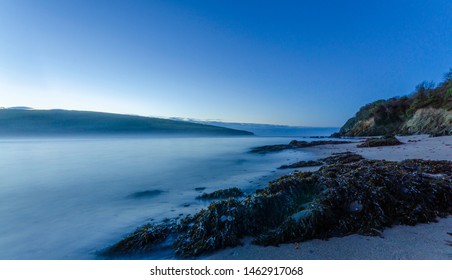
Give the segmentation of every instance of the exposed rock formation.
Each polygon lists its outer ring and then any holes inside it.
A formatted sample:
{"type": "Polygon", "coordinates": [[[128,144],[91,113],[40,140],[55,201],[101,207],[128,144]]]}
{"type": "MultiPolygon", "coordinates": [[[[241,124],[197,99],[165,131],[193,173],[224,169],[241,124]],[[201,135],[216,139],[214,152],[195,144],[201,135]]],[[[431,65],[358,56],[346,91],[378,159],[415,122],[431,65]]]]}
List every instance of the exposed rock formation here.
{"type": "Polygon", "coordinates": [[[147,253],[170,241],[176,253],[183,257],[190,257],[241,244],[241,238],[253,235],[255,244],[266,245],[275,245],[285,242],[297,242],[314,238],[326,238],[334,236],[342,236],[354,233],[378,235],[383,228],[396,224],[413,224],[434,221],[437,216],[446,216],[452,213],[452,162],[446,161],[409,160],[399,162],[392,162],[381,160],[367,160],[358,155],[350,153],[341,153],[323,160],[330,164],[315,172],[297,172],[269,183],[267,187],[243,199],[230,199],[213,202],[206,208],[192,216],[188,216],[179,221],[174,220],[161,224],[145,225],[104,252],[109,255],[147,253]]]}
{"type": "Polygon", "coordinates": [[[234,188],[224,189],[218,190],[211,193],[204,193],[196,198],[198,199],[202,199],[207,200],[212,199],[223,199],[239,197],[244,196],[244,195],[243,191],[236,187],[232,187],[234,188]]]}
{"type": "Polygon", "coordinates": [[[381,146],[394,146],[403,144],[403,143],[399,141],[396,137],[392,136],[384,136],[386,137],[377,138],[373,138],[367,139],[363,142],[360,144],[356,146],[359,148],[379,147],[381,146]]]}
{"type": "Polygon", "coordinates": [[[269,145],[257,147],[254,148],[249,152],[254,153],[260,153],[264,154],[270,152],[279,152],[284,150],[293,149],[297,149],[316,146],[322,145],[337,144],[344,144],[353,143],[350,141],[338,141],[334,140],[320,141],[310,141],[312,142],[302,141],[292,140],[289,144],[269,145]]]}
{"type": "Polygon", "coordinates": [[[363,107],[357,112],[355,116],[348,120],[341,129],[339,133],[333,134],[333,136],[369,136],[402,134],[404,135],[419,134],[452,135],[452,71],[445,75],[445,81],[435,87],[430,83],[423,83],[417,86],[416,90],[412,95],[376,101],[363,107]]]}

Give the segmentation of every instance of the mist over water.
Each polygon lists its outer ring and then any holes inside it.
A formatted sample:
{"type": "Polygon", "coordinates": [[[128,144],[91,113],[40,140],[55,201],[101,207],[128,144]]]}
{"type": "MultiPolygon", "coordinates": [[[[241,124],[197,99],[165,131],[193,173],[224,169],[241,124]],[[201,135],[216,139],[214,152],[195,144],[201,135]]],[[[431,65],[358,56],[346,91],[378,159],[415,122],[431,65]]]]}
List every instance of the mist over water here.
{"type": "Polygon", "coordinates": [[[263,155],[247,153],[250,148],[261,145],[287,143],[293,138],[253,137],[205,138],[163,138],[135,137],[125,138],[104,137],[86,139],[80,138],[0,139],[0,259],[98,259],[96,252],[112,244],[132,231],[138,226],[151,221],[160,221],[165,218],[173,218],[198,211],[209,204],[194,198],[202,192],[194,188],[206,188],[205,192],[236,186],[249,193],[260,187],[264,187],[269,180],[289,171],[276,170],[280,165],[297,160],[309,159],[314,156],[302,151],[289,151],[263,155]]]}

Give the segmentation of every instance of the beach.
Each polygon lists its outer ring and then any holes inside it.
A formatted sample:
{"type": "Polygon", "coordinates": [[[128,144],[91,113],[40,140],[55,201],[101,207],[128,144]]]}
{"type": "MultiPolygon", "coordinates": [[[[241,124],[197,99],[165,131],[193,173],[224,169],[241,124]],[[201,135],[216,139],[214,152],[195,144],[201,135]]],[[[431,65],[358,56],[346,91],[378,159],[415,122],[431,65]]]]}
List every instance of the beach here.
{"type": "MultiPolygon", "coordinates": [[[[437,223],[421,224],[414,226],[397,225],[386,229],[378,237],[353,234],[345,237],[336,237],[325,240],[314,239],[300,243],[281,244],[277,247],[271,246],[267,247],[252,245],[250,237],[243,240],[244,245],[233,248],[228,248],[203,257],[203,259],[331,259],[339,260],[344,259],[387,259],[391,260],[404,259],[452,259],[452,248],[450,244],[452,236],[447,233],[452,233],[452,216],[447,218],[439,219],[437,223]]],[[[355,143],[336,145],[325,145],[306,148],[302,150],[314,153],[319,159],[330,155],[334,153],[347,152],[357,153],[368,159],[399,161],[407,159],[441,160],[452,160],[452,136],[431,137],[424,135],[397,137],[404,145],[367,148],[357,148],[355,143]]],[[[301,171],[311,171],[319,169],[319,167],[310,167],[295,169],[301,171]]]]}
{"type": "Polygon", "coordinates": [[[355,143],[336,145],[325,145],[306,148],[302,151],[308,151],[316,154],[320,158],[331,155],[332,153],[347,152],[347,151],[359,154],[368,159],[398,161],[409,159],[440,160],[452,160],[452,136],[430,137],[427,135],[414,135],[412,136],[402,136],[396,137],[404,144],[397,146],[389,146],[366,148],[357,148],[355,143]]]}

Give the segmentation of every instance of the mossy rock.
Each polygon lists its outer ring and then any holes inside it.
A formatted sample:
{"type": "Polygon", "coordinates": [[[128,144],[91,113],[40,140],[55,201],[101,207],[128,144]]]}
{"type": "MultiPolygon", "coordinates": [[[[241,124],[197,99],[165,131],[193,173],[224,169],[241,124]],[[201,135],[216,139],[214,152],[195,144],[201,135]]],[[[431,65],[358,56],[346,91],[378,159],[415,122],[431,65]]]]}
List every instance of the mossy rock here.
{"type": "Polygon", "coordinates": [[[403,144],[403,143],[399,141],[396,137],[392,136],[386,136],[388,137],[376,138],[371,138],[366,140],[362,143],[356,146],[359,148],[379,147],[382,146],[394,146],[403,144]]]}
{"type": "Polygon", "coordinates": [[[336,154],[328,159],[331,163],[314,172],[296,172],[273,181],[265,188],[241,200],[231,199],[216,201],[193,216],[189,216],[176,223],[170,223],[145,226],[112,247],[110,253],[124,252],[122,253],[147,252],[172,234],[176,236],[173,246],[176,253],[183,257],[190,257],[241,244],[241,238],[253,235],[255,244],[266,245],[275,245],[287,242],[298,242],[314,238],[326,238],[336,236],[344,236],[355,233],[375,235],[388,226],[399,224],[413,225],[417,223],[433,222],[439,216],[446,216],[452,214],[452,161],[407,160],[400,162],[377,160],[366,160],[355,154],[336,154]]]}
{"type": "Polygon", "coordinates": [[[172,222],[165,222],[167,223],[154,224],[147,224],[139,228],[134,232],[117,243],[102,252],[102,255],[112,256],[130,254],[144,254],[152,251],[157,246],[167,239],[171,233],[175,233],[175,224],[172,222]]]}
{"type": "Polygon", "coordinates": [[[323,165],[323,163],[322,161],[318,161],[310,160],[308,161],[301,161],[288,165],[283,165],[278,168],[281,169],[298,168],[311,167],[319,166],[323,165]]]}

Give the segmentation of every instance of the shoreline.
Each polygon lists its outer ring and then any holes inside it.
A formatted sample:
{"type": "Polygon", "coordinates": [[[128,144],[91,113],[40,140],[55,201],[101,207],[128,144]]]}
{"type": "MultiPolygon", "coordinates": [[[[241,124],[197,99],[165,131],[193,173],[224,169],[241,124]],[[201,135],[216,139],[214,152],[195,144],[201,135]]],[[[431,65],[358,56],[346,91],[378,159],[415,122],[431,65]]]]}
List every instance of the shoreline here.
{"type": "Polygon", "coordinates": [[[331,155],[332,153],[347,152],[347,151],[359,154],[367,159],[376,160],[399,161],[407,159],[441,160],[452,160],[452,136],[429,137],[428,135],[415,135],[411,136],[396,136],[403,144],[398,146],[388,146],[365,148],[357,148],[355,143],[336,145],[326,145],[304,148],[303,151],[308,151],[314,153],[319,158],[325,157],[331,155]]]}
{"type": "Polygon", "coordinates": [[[334,237],[326,240],[314,239],[298,243],[289,243],[281,244],[277,247],[271,246],[265,247],[251,244],[252,238],[245,238],[243,246],[228,248],[197,259],[210,260],[452,260],[452,247],[446,243],[452,241],[452,237],[446,233],[452,231],[452,216],[447,218],[438,219],[438,223],[418,224],[414,226],[400,225],[385,229],[381,237],[354,234],[343,237],[334,237]]]}
{"type": "MultiPolygon", "coordinates": [[[[368,259],[383,260],[406,259],[428,259],[443,260],[452,259],[452,247],[446,243],[452,241],[450,233],[452,229],[452,216],[438,220],[438,223],[418,224],[414,226],[398,225],[385,229],[380,237],[373,237],[354,234],[343,237],[336,237],[325,240],[314,239],[298,243],[288,243],[275,247],[265,247],[250,244],[252,238],[245,238],[242,246],[224,249],[197,259],[301,259],[322,260],[333,259],[337,260],[348,259],[368,259]]],[[[396,137],[405,144],[398,146],[390,146],[367,148],[356,148],[357,143],[334,145],[325,145],[305,148],[300,150],[315,154],[318,159],[328,156],[334,153],[347,152],[357,153],[367,159],[398,161],[409,159],[440,160],[452,160],[452,136],[432,137],[424,135],[396,137]]],[[[292,169],[302,171],[315,171],[321,167],[308,167],[292,169]]]]}

